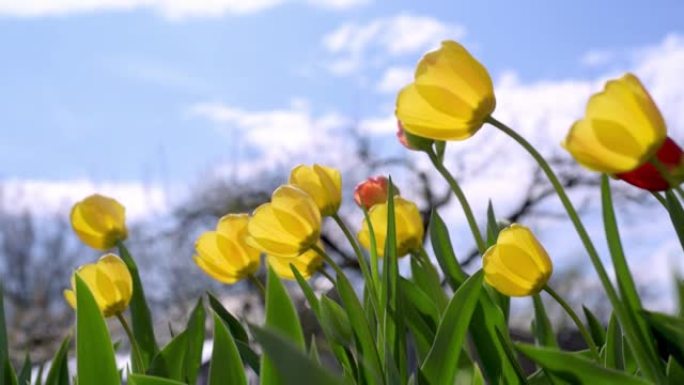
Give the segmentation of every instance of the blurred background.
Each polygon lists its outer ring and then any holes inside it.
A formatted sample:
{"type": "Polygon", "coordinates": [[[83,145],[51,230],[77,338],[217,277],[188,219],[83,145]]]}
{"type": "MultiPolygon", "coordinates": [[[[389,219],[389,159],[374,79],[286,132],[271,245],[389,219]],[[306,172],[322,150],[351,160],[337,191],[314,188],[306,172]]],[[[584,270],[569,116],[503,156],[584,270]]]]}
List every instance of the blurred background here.
{"type": "MultiPolygon", "coordinates": [[[[642,79],[664,114],[672,138],[684,145],[684,4],[680,1],[577,1],[565,3],[525,0],[514,3],[501,1],[257,0],[0,0],[0,274],[5,287],[11,345],[18,357],[29,349],[35,362],[50,357],[73,323],[73,313],[61,297],[74,267],[99,257],[98,253],[81,245],[69,228],[68,213],[72,204],[94,191],[114,197],[126,206],[131,236],[128,245],[139,262],[162,342],[169,338],[168,325],[184,322],[197,297],[210,290],[219,295],[239,316],[258,317],[260,303],[248,285],[221,286],[202,274],[192,261],[194,239],[228,212],[249,211],[265,200],[295,164],[316,162],[339,168],[344,176],[343,216],[358,230],[361,217],[350,196],[354,186],[370,175],[391,174],[404,195],[416,201],[425,214],[436,207],[448,223],[459,260],[472,272],[480,263],[464,218],[447,186],[422,154],[408,151],[396,141],[393,111],[396,92],[411,80],[414,63],[443,39],[460,40],[489,70],[495,83],[498,108],[494,115],[524,134],[551,160],[582,213],[603,256],[608,257],[600,217],[598,176],[578,167],[558,145],[573,121],[581,116],[587,98],[607,80],[630,70],[642,79]]],[[[526,153],[493,128],[485,126],[472,140],[448,144],[446,161],[461,183],[483,225],[489,199],[500,218],[522,222],[537,232],[557,267],[551,283],[577,307],[583,303],[605,319],[610,313],[584,251],[551,188],[526,153]]],[[[629,260],[648,309],[674,309],[673,277],[683,270],[681,249],[665,211],[652,197],[616,180],[614,184],[619,221],[629,260]]],[[[324,234],[326,245],[352,275],[356,270],[355,259],[334,225],[324,234]]],[[[514,300],[513,322],[523,330],[530,329],[529,299],[514,300]]],[[[560,311],[549,304],[555,324],[567,324],[560,311]]],[[[326,280],[313,278],[313,284],[325,291],[326,280]]]]}

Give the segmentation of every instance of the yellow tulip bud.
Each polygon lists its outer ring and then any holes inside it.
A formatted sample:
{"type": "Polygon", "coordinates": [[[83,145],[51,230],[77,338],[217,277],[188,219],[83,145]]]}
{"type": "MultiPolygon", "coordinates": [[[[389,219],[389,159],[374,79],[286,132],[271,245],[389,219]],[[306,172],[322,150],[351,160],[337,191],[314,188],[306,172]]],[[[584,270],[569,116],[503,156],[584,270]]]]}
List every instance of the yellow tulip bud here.
{"type": "Polygon", "coordinates": [[[413,82],[401,90],[396,101],[396,116],[406,131],[414,135],[435,140],[464,140],[475,134],[494,110],[496,104],[492,81],[486,69],[461,45],[453,41],[444,41],[439,49],[425,55],[418,64],[413,82]]]}
{"type": "Polygon", "coordinates": [[[114,199],[97,194],[94,194],[75,204],[72,209],[70,217],[71,224],[73,229],[81,241],[92,248],[99,250],[106,250],[115,246],[118,241],[124,241],[127,237],[127,230],[125,222],[125,208],[118,202],[114,199]]]}
{"type": "MultiPolygon", "coordinates": [[[[323,264],[323,258],[318,252],[312,249],[310,249],[297,257],[293,258],[286,258],[269,255],[267,257],[267,262],[278,276],[282,278],[293,280],[296,279],[291,269],[290,264],[294,265],[304,278],[307,279],[314,275],[319,270],[323,264]]],[[[322,250],[322,245],[319,243],[319,246],[322,250]]]]}
{"type": "Polygon", "coordinates": [[[292,169],[289,179],[289,183],[298,187],[309,194],[314,200],[319,209],[322,216],[330,216],[335,214],[340,207],[342,195],[341,191],[342,185],[340,172],[333,168],[315,164],[312,166],[300,165],[292,169]]]}
{"type": "Polygon", "coordinates": [[[307,250],[319,240],[321,228],[321,214],[313,198],[303,190],[293,185],[282,185],[273,192],[270,203],[263,204],[255,210],[247,228],[248,232],[247,243],[253,247],[267,254],[283,257],[296,257],[307,250]]]}
{"type": "Polygon", "coordinates": [[[76,270],[71,279],[71,289],[64,290],[64,296],[66,301],[76,310],[75,279],[76,274],[86,283],[104,316],[107,317],[121,313],[127,308],[132,296],[133,288],[132,279],[129,271],[125,264],[117,255],[111,254],[106,254],[95,263],[87,264],[80,267],[76,270]]]}
{"type": "MultiPolygon", "coordinates": [[[[420,213],[417,207],[414,203],[396,195],[394,198],[395,220],[397,249],[397,256],[402,257],[409,253],[418,251],[423,245],[424,230],[423,223],[420,213]]],[[[376,250],[378,256],[383,256],[384,254],[388,225],[388,205],[386,201],[375,205],[369,210],[369,217],[373,228],[376,241],[376,250]]],[[[357,236],[360,242],[366,249],[370,249],[370,232],[368,227],[368,223],[364,220],[360,231],[357,236]]]]}
{"type": "Polygon", "coordinates": [[[260,252],[250,246],[246,242],[249,218],[248,214],[228,214],[220,219],[215,230],[203,233],[197,240],[195,244],[196,254],[193,258],[196,264],[209,276],[223,283],[232,284],[256,272],[260,264],[260,252]]]}
{"type": "Polygon", "coordinates": [[[667,136],[666,125],[660,112],[647,91],[636,76],[629,73],[620,78],[607,82],[603,91],[592,96],[587,105],[584,118],[574,123],[562,145],[581,165],[592,170],[604,173],[613,174],[629,172],[649,161],[661,147],[667,136]]]}
{"type": "Polygon", "coordinates": [[[552,263],[546,251],[528,228],[518,224],[513,224],[500,232],[496,243],[486,251],[483,257],[483,268],[486,282],[500,292],[509,296],[527,296],[537,294],[546,284],[552,273],[552,263]]]}

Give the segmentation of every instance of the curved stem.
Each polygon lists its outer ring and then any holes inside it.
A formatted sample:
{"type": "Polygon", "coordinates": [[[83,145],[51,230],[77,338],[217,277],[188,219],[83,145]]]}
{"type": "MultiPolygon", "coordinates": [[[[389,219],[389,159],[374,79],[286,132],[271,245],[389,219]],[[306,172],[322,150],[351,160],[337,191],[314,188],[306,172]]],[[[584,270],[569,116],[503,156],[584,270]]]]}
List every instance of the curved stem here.
{"type": "Polygon", "coordinates": [[[132,354],[131,353],[132,360],[135,360],[137,368],[140,373],[145,373],[146,369],[143,364],[142,359],[141,352],[136,339],[135,339],[131,330],[125,318],[122,313],[116,313],[116,317],[119,321],[128,337],[131,346],[132,354]]]}
{"type": "Polygon", "coordinates": [[[668,209],[668,205],[665,199],[657,192],[651,192],[651,194],[666,210],[668,209]]]}
{"type": "Polygon", "coordinates": [[[333,269],[338,275],[342,275],[344,274],[342,270],[336,262],[322,249],[317,245],[314,244],[311,248],[319,254],[333,269]]]}
{"type": "Polygon", "coordinates": [[[671,174],[667,167],[656,157],[653,157],[650,162],[654,167],[660,174],[669,184],[671,189],[675,190],[678,195],[680,199],[684,199],[684,192],[674,179],[673,179],[671,174]]]}
{"type": "Polygon", "coordinates": [[[248,277],[250,281],[258,290],[263,300],[264,299],[265,300],[266,293],[265,292],[265,288],[262,282],[254,275],[249,273],[248,277]]]}
{"type": "Polygon", "coordinates": [[[369,232],[370,236],[370,248],[369,253],[370,257],[371,273],[373,279],[377,284],[379,288],[380,282],[379,263],[377,251],[377,245],[375,237],[374,229],[367,209],[363,208],[364,218],[368,227],[369,232]]]}
{"type": "Polygon", "coordinates": [[[334,278],[324,269],[326,268],[321,268],[317,271],[319,272],[325,277],[335,286],[336,283],[334,278]]]}
{"type": "Polygon", "coordinates": [[[547,284],[544,289],[565,311],[570,317],[573,321],[579,330],[582,336],[593,355],[594,359],[598,362],[600,358],[599,357],[598,349],[590,334],[582,322],[574,311],[564,299],[550,287],[547,284]]]}
{"type": "Polygon", "coordinates": [[[664,376],[657,358],[643,353],[641,339],[647,337],[641,336],[633,320],[620,299],[615,288],[612,284],[595,247],[566,192],[552,169],[540,153],[525,139],[514,130],[490,116],[486,121],[500,130],[517,142],[533,157],[545,174],[554,188],[577,232],[585,248],[620,322],[625,329],[628,342],[635,352],[635,356],[639,365],[645,376],[659,384],[664,382],[664,376]]]}
{"type": "Polygon", "coordinates": [[[456,180],[434,152],[427,152],[431,161],[435,167],[445,179],[451,188],[458,200],[463,210],[480,254],[483,254],[486,249],[486,245],[480,231],[470,206],[462,189],[456,180]]]}

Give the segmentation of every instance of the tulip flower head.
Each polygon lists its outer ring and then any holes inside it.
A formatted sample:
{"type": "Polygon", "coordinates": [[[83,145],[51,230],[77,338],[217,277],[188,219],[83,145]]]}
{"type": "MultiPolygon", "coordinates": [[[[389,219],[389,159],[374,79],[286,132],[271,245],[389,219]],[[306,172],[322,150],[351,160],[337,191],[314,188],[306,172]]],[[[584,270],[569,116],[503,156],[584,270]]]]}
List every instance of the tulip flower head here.
{"type": "Polygon", "coordinates": [[[70,219],[72,227],[76,234],[82,242],[91,247],[98,250],[106,250],[116,246],[117,242],[127,239],[127,230],[125,220],[125,209],[120,203],[113,199],[99,194],[94,194],[75,204],[71,210],[70,219]]]}
{"type": "Polygon", "coordinates": [[[330,216],[336,214],[341,204],[342,194],[341,190],[342,186],[341,175],[339,171],[333,168],[315,164],[312,166],[300,165],[292,169],[289,179],[289,183],[296,186],[310,195],[314,200],[319,209],[322,216],[330,216]]]}
{"type": "Polygon", "coordinates": [[[684,182],[684,152],[672,139],[668,137],[660,148],[656,154],[658,161],[670,172],[670,181],[666,180],[656,168],[653,164],[649,163],[644,164],[634,170],[624,173],[614,175],[622,180],[635,186],[650,191],[663,191],[670,188],[670,182],[676,185],[678,185],[684,182]]]}
{"type": "MultiPolygon", "coordinates": [[[[305,279],[307,279],[314,275],[323,265],[324,260],[321,255],[314,249],[310,249],[298,256],[299,257],[291,258],[286,258],[269,255],[267,257],[267,262],[278,276],[285,279],[294,280],[296,279],[290,267],[291,263],[298,270],[305,279]]],[[[317,245],[322,249],[322,243],[317,245]]]]}
{"type": "Polygon", "coordinates": [[[483,268],[486,282],[503,294],[510,296],[528,296],[536,294],[545,286],[552,273],[552,263],[546,251],[533,234],[528,228],[518,224],[513,224],[500,231],[496,244],[490,247],[483,256],[483,268]]]}
{"type": "MultiPolygon", "coordinates": [[[[371,177],[357,185],[354,192],[354,199],[357,205],[368,210],[373,206],[377,204],[386,202],[387,200],[389,184],[388,178],[381,176],[371,177]]],[[[394,194],[399,196],[399,192],[395,185],[394,190],[394,194]]]]}
{"type": "Polygon", "coordinates": [[[407,132],[422,137],[437,140],[464,140],[475,134],[494,110],[496,104],[492,81],[486,69],[461,45],[453,41],[444,41],[438,50],[427,53],[418,64],[413,82],[401,90],[396,101],[396,115],[407,132]]]}
{"type": "Polygon", "coordinates": [[[661,147],[667,136],[666,125],[660,112],[647,91],[636,76],[629,73],[620,78],[608,81],[603,91],[592,96],[587,105],[584,118],[574,123],[562,145],[580,164],[589,169],[608,174],[626,173],[636,169],[650,160],[661,147]]]}
{"type": "Polygon", "coordinates": [[[321,228],[321,215],[319,209],[314,200],[309,194],[294,185],[287,184],[281,186],[274,191],[270,202],[262,205],[257,208],[247,226],[248,234],[247,243],[268,255],[293,258],[298,256],[307,250],[319,240],[321,228]]]}
{"type": "Polygon", "coordinates": [[[113,254],[106,254],[94,263],[84,265],[78,268],[71,277],[71,289],[64,290],[64,296],[66,300],[72,308],[76,309],[76,285],[75,278],[77,274],[85,283],[95,299],[98,306],[106,318],[124,312],[128,306],[132,297],[133,287],[131,275],[125,263],[117,256],[113,254]]]}
{"type": "Polygon", "coordinates": [[[228,214],[220,219],[215,230],[203,233],[197,240],[195,244],[196,253],[192,260],[209,276],[221,282],[228,284],[233,284],[254,273],[258,270],[260,263],[260,252],[246,243],[248,222],[250,221],[248,214],[228,214]]]}
{"type": "MultiPolygon", "coordinates": [[[[399,196],[394,196],[395,224],[396,229],[397,255],[399,257],[405,256],[409,253],[418,251],[423,245],[424,232],[423,223],[420,213],[417,207],[414,203],[399,196]]],[[[376,251],[378,256],[383,256],[384,254],[388,225],[388,205],[386,201],[375,205],[369,210],[369,217],[373,228],[376,241],[376,251]]],[[[364,220],[361,230],[357,236],[360,242],[366,249],[370,249],[370,233],[368,225],[364,220]]]]}

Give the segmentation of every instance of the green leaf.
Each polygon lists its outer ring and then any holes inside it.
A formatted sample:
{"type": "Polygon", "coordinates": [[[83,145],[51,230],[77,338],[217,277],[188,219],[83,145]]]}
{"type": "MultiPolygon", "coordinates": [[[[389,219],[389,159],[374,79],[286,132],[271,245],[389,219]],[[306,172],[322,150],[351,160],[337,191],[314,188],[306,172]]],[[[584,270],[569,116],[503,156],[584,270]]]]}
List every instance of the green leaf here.
{"type": "Polygon", "coordinates": [[[684,384],[684,368],[677,361],[672,358],[674,357],[669,357],[666,370],[667,380],[667,385],[679,385],[684,384]]]}
{"type": "Polygon", "coordinates": [[[290,338],[285,337],[281,332],[267,328],[262,328],[252,325],[251,330],[255,338],[261,345],[266,355],[272,363],[274,372],[282,385],[301,385],[305,384],[328,385],[344,385],[344,382],[339,379],[339,375],[331,373],[319,365],[313,360],[290,338]]]}
{"type": "Polygon", "coordinates": [[[342,345],[348,345],[352,343],[352,330],[345,310],[338,304],[326,296],[323,296],[320,301],[320,316],[319,321],[322,327],[326,330],[326,334],[332,336],[336,342],[342,345]]]}
{"type": "Polygon", "coordinates": [[[668,213],[681,245],[684,249],[684,210],[678,199],[674,193],[671,190],[665,191],[667,206],[668,213]]]}
{"type": "Polygon", "coordinates": [[[418,256],[411,257],[411,264],[412,280],[427,294],[432,298],[434,303],[438,308],[440,313],[445,309],[448,303],[448,298],[441,285],[441,280],[437,271],[429,260],[426,254],[422,257],[418,256]]]}
{"type": "Polygon", "coordinates": [[[218,299],[215,298],[211,293],[207,293],[208,295],[210,306],[216,315],[220,317],[227,326],[233,338],[242,359],[245,363],[251,367],[254,372],[258,375],[260,371],[260,358],[249,345],[249,338],[246,331],[238,319],[233,316],[229,311],[225,309],[218,299]]]}
{"type": "Polygon", "coordinates": [[[185,385],[184,383],[169,379],[158,377],[146,375],[138,374],[131,374],[128,378],[130,385],[185,385]]]}
{"type": "Polygon", "coordinates": [[[214,338],[212,355],[210,367],[208,385],[218,385],[229,384],[234,385],[247,384],[247,379],[245,375],[245,369],[233,338],[227,327],[219,316],[214,313],[214,338]]]}
{"type": "Polygon", "coordinates": [[[5,319],[4,304],[4,288],[0,284],[0,365],[2,365],[2,373],[0,376],[0,385],[9,385],[13,381],[12,377],[13,371],[7,369],[12,367],[9,364],[9,355],[8,342],[5,319]]]}
{"type": "Polygon", "coordinates": [[[643,315],[653,331],[656,337],[661,356],[666,357],[670,355],[677,359],[680,364],[684,366],[684,318],[675,317],[660,313],[643,311],[643,315]]]}
{"type": "Polygon", "coordinates": [[[404,300],[403,314],[408,328],[413,335],[418,355],[419,362],[422,362],[428,354],[435,336],[440,317],[439,311],[429,297],[413,282],[401,277],[399,284],[404,300]]]}
{"type": "Polygon", "coordinates": [[[202,363],[202,353],[205,337],[205,326],[206,314],[202,298],[200,298],[197,303],[189,319],[186,329],[188,334],[187,341],[187,350],[184,358],[185,376],[183,380],[190,384],[196,383],[199,369],[202,363]]]}
{"type": "Polygon", "coordinates": [[[18,384],[23,385],[29,385],[31,381],[31,375],[32,365],[30,357],[28,352],[25,357],[24,362],[18,376],[18,384]]]}
{"type": "Polygon", "coordinates": [[[121,384],[119,373],[117,368],[112,344],[105,320],[93,296],[85,282],[77,274],[75,278],[77,303],[76,315],[76,330],[77,376],[79,384],[117,385],[121,384]]]}
{"type": "Polygon", "coordinates": [[[184,381],[185,376],[185,368],[184,361],[187,348],[188,334],[187,330],[176,335],[154,358],[150,364],[148,370],[148,374],[154,375],[179,381],[184,381]]]}
{"type": "Polygon", "coordinates": [[[150,363],[159,350],[155,337],[151,313],[145,297],[144,291],[139,274],[137,265],[123,242],[119,242],[118,245],[120,256],[126,265],[131,275],[133,283],[133,289],[132,296],[129,307],[131,314],[133,334],[139,346],[142,360],[145,367],[149,367],[150,363]]]}
{"type": "Polygon", "coordinates": [[[419,376],[419,383],[433,385],[449,384],[453,383],[459,358],[472,316],[482,289],[483,272],[480,271],[471,277],[456,291],[447,308],[439,325],[432,348],[420,368],[419,376]]]}
{"type": "Polygon", "coordinates": [[[549,347],[558,347],[558,345],[553,329],[542,300],[538,293],[533,296],[534,311],[535,315],[533,332],[537,345],[549,347]]]}
{"type": "Polygon", "coordinates": [[[451,287],[455,292],[468,276],[463,271],[454,253],[447,227],[435,209],[431,214],[429,230],[432,247],[439,265],[451,287]]]}
{"type": "Polygon", "coordinates": [[[634,377],[623,372],[603,367],[588,359],[576,354],[560,351],[555,349],[524,344],[519,344],[515,347],[522,353],[547,371],[561,379],[575,385],[617,384],[624,385],[647,385],[652,383],[638,377],[634,377]]]}
{"type": "Polygon", "coordinates": [[[598,347],[605,345],[606,332],[605,328],[598,319],[587,307],[583,306],[583,311],[587,320],[587,323],[589,327],[589,331],[594,342],[598,347]]]}
{"type": "Polygon", "coordinates": [[[679,317],[684,318],[684,279],[682,279],[682,277],[677,275],[674,280],[675,281],[678,309],[678,313],[679,317]]]}
{"type": "Polygon", "coordinates": [[[9,385],[17,385],[18,383],[17,377],[9,359],[7,357],[4,361],[3,368],[3,374],[1,378],[4,384],[9,385]]]}
{"type": "Polygon", "coordinates": [[[615,315],[613,314],[610,318],[605,338],[606,342],[603,351],[604,365],[605,367],[619,370],[625,369],[623,351],[624,353],[622,331],[615,315]]]}
{"type": "MultiPolygon", "coordinates": [[[[296,310],[283,284],[273,270],[268,267],[265,312],[265,326],[276,332],[281,334],[284,338],[289,339],[293,345],[304,351],[305,347],[305,342],[298,315],[296,310]]],[[[273,361],[264,355],[261,362],[260,381],[260,385],[284,384],[280,378],[276,375],[273,361]]]]}
{"type": "Polygon", "coordinates": [[[50,369],[48,372],[44,385],[69,385],[69,380],[70,378],[68,366],[68,353],[71,340],[70,337],[66,337],[61,344],[59,349],[53,358],[50,369]]]}

